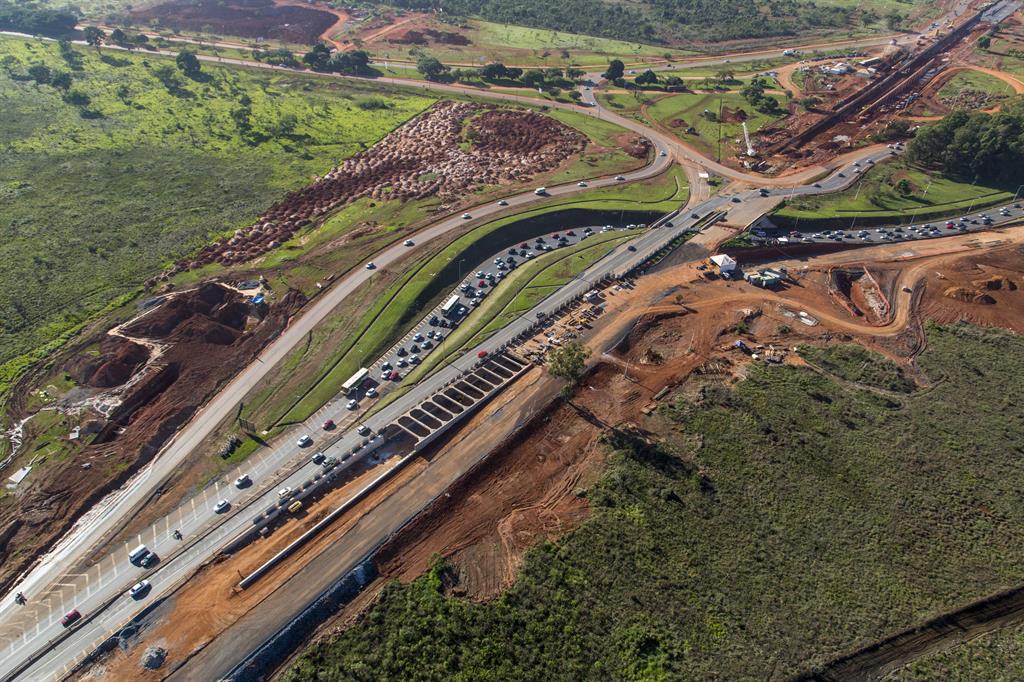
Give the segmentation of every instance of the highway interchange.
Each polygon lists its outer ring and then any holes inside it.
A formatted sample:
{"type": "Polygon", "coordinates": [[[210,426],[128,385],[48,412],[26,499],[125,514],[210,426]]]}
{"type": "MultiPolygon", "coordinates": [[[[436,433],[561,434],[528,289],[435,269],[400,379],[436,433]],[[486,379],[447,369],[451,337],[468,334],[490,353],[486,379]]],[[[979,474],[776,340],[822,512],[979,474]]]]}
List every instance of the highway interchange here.
{"type": "MultiPolygon", "coordinates": [[[[140,534],[136,542],[125,543],[78,574],[65,574],[66,566],[75,566],[145,503],[155,488],[202,442],[255,384],[343,300],[374,275],[374,270],[358,267],[349,272],[312,303],[253,363],[220,392],[151,464],[79,526],[71,536],[16,588],[29,598],[29,605],[18,608],[9,594],[0,605],[0,679],[56,679],[146,606],[166,596],[231,540],[251,528],[253,515],[277,503],[277,490],[283,486],[298,487],[322,469],[308,460],[317,449],[340,460],[366,439],[351,429],[359,414],[347,409],[343,397],[331,401],[301,427],[287,433],[273,449],[258,454],[140,534]],[[146,571],[128,563],[127,551],[142,542],[162,557],[155,567],[146,571]],[[154,587],[138,601],[125,595],[129,587],[144,576],[154,587]],[[74,607],[85,616],[75,627],[65,631],[59,618],[74,607]],[[240,473],[250,474],[255,485],[239,489],[230,483],[240,473]],[[295,436],[307,432],[316,437],[312,446],[300,449],[295,436]],[[222,498],[232,503],[229,512],[217,516],[212,507],[222,498]],[[328,436],[319,427],[328,418],[337,422],[338,430],[328,436]],[[174,529],[184,534],[181,542],[172,537],[174,529]]],[[[755,189],[713,196],[690,207],[673,219],[672,225],[649,230],[621,246],[477,348],[471,349],[365,420],[376,433],[478,362],[477,353],[507,345],[536,322],[538,311],[548,314],[593,287],[590,282],[628,271],[708,217],[741,207],[757,215],[787,197],[836,191],[851,185],[865,167],[892,157],[893,149],[867,149],[845,159],[844,165],[818,181],[821,167],[766,181],[713,162],[670,137],[602,109],[589,89],[583,95],[593,106],[556,105],[610,120],[650,139],[655,150],[650,165],[622,177],[590,179],[584,188],[573,183],[547,188],[551,198],[656,176],[678,160],[691,174],[705,170],[754,185],[755,189]]],[[[514,212],[546,200],[531,191],[505,198],[506,206],[492,202],[469,210],[475,222],[514,212]]],[[[416,233],[414,248],[443,236],[467,222],[455,214],[416,233]]],[[[405,257],[410,248],[397,243],[372,257],[378,269],[405,257]]],[[[382,78],[400,85],[490,96],[475,89],[382,78]]],[[[873,241],[916,238],[917,232],[870,229],[866,235],[873,241]]],[[[1023,217],[1021,208],[1010,205],[1006,215],[991,209],[996,225],[1023,217]]],[[[495,98],[537,105],[533,99],[503,93],[495,98]]],[[[965,230],[985,229],[984,222],[972,214],[965,230]]],[[[360,466],[363,456],[347,457],[340,467],[360,466]]],[[[865,241],[859,230],[850,230],[852,241],[865,241]]],[[[822,234],[812,241],[836,241],[835,236],[822,234]]],[[[336,566],[338,576],[355,566],[336,566]]],[[[945,220],[934,225],[945,234],[945,220]]]]}

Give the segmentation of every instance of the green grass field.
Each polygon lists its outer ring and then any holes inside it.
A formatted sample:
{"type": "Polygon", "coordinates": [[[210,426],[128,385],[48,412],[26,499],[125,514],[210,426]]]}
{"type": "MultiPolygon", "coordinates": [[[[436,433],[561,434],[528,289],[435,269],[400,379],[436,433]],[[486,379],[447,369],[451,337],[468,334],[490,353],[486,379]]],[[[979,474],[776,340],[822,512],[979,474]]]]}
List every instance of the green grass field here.
{"type": "Polygon", "coordinates": [[[433,20],[429,22],[429,28],[444,32],[456,32],[469,39],[470,45],[460,46],[432,41],[426,46],[405,45],[389,43],[384,40],[367,42],[364,47],[377,59],[410,59],[410,53],[418,48],[448,64],[478,65],[482,63],[495,61],[507,64],[535,67],[563,67],[572,65],[587,68],[605,67],[610,59],[617,58],[629,64],[664,61],[666,54],[677,60],[695,53],[689,50],[576,34],[553,30],[495,23],[471,18],[460,26],[433,20]]]}
{"type": "Polygon", "coordinates": [[[54,44],[3,37],[0,41],[0,86],[2,146],[0,153],[0,221],[9,229],[0,250],[5,266],[0,274],[0,363],[7,363],[0,376],[9,380],[13,369],[40,355],[38,349],[52,348],[91,316],[138,291],[140,283],[175,258],[187,254],[217,236],[249,222],[280,196],[372,143],[435,101],[429,96],[299,75],[204,66],[202,80],[188,80],[175,70],[172,59],[75,48],[79,64],[67,64],[54,44]],[[71,73],[77,104],[68,103],[57,88],[22,79],[33,64],[71,73]],[[370,97],[386,97],[388,109],[365,112],[358,103],[370,97]]]}
{"type": "MultiPolygon", "coordinates": [[[[442,562],[409,585],[388,584],[375,605],[342,634],[309,647],[283,679],[346,679],[789,679],[841,654],[1019,582],[1024,550],[1024,511],[1015,494],[1024,482],[1018,463],[1024,411],[1012,398],[1024,377],[1024,339],[1002,331],[959,326],[929,328],[926,349],[917,359],[932,387],[892,397],[845,384],[807,368],[753,366],[735,387],[711,383],[675,396],[637,432],[607,431],[610,452],[601,478],[578,493],[589,501],[591,514],[579,529],[531,550],[510,589],[486,604],[445,595],[457,570],[448,571],[442,562]]],[[[975,679],[996,679],[1000,671],[979,663],[975,679]]]]}
{"type": "Polygon", "coordinates": [[[668,172],[643,182],[590,190],[579,196],[554,200],[541,207],[485,223],[392,274],[389,288],[361,301],[361,307],[317,330],[308,346],[294,351],[286,360],[276,379],[247,399],[243,414],[264,428],[304,419],[337,393],[342,383],[366,361],[375,358],[405,334],[427,309],[436,304],[457,283],[460,272],[458,260],[478,261],[526,238],[561,229],[557,212],[593,215],[592,222],[601,223],[618,219],[632,211],[666,213],[686,203],[688,189],[683,171],[675,167],[668,172]]]}
{"type": "Polygon", "coordinates": [[[851,188],[838,193],[804,197],[790,200],[772,216],[788,226],[798,221],[808,229],[825,225],[846,226],[854,221],[861,225],[908,222],[933,219],[989,206],[1012,199],[1015,193],[998,188],[956,182],[935,174],[930,174],[903,161],[892,161],[879,164],[866,173],[861,181],[851,188]],[[901,193],[899,188],[901,180],[907,180],[907,194],[901,193]]]}
{"type": "MultiPolygon", "coordinates": [[[[720,123],[708,119],[704,114],[706,109],[717,115],[720,110],[743,110],[748,116],[746,121],[749,132],[753,133],[774,122],[778,117],[770,116],[757,111],[740,95],[734,92],[721,93],[687,93],[672,95],[658,101],[647,109],[646,117],[676,131],[677,137],[713,156],[717,154],[720,140],[724,155],[731,148],[742,148],[742,125],[736,122],[720,123]],[[692,126],[698,131],[696,135],[685,133],[687,126],[692,126]],[[685,121],[685,125],[678,122],[685,121]]],[[[783,97],[772,96],[785,109],[785,101],[783,97]]]]}
{"type": "Polygon", "coordinates": [[[990,74],[976,71],[966,70],[957,73],[946,82],[939,90],[938,95],[939,99],[955,99],[962,91],[969,90],[987,93],[995,96],[1008,97],[1014,94],[1014,90],[1008,83],[990,74]]]}

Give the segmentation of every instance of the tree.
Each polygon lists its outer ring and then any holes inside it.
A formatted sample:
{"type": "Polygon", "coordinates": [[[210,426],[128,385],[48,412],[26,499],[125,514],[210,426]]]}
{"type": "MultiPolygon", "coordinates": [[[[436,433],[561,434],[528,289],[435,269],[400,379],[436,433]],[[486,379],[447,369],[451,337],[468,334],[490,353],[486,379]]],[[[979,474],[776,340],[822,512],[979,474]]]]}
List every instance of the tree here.
{"type": "Polygon", "coordinates": [[[46,65],[40,64],[34,64],[28,68],[28,74],[37,84],[42,85],[50,83],[51,75],[51,70],[46,65]]]}
{"type": "Polygon", "coordinates": [[[128,37],[123,30],[119,28],[112,29],[110,36],[110,41],[119,46],[131,45],[128,37]]]}
{"type": "Polygon", "coordinates": [[[635,78],[636,85],[644,86],[642,85],[650,85],[658,83],[658,77],[653,70],[649,69],[635,78]]]}
{"type": "Polygon", "coordinates": [[[603,77],[609,80],[614,81],[622,78],[625,72],[624,63],[620,60],[614,59],[609,62],[608,68],[603,75],[603,77]]]}
{"type": "Polygon", "coordinates": [[[107,36],[104,31],[94,26],[87,26],[83,31],[86,43],[96,48],[100,52],[100,48],[107,36]]]}
{"type": "Polygon", "coordinates": [[[186,50],[179,52],[176,58],[177,67],[189,78],[194,78],[200,74],[201,70],[201,64],[195,53],[186,50]]]}
{"type": "Polygon", "coordinates": [[[418,58],[417,65],[417,69],[427,80],[436,80],[449,71],[449,67],[442,64],[437,58],[426,56],[418,58]]]}
{"type": "Polygon", "coordinates": [[[490,63],[481,68],[481,76],[486,80],[493,81],[508,78],[508,69],[503,63],[490,63]]]}
{"type": "Polygon", "coordinates": [[[979,49],[986,50],[990,49],[991,43],[991,39],[989,35],[984,35],[977,39],[977,45],[979,49]]]}
{"type": "Polygon", "coordinates": [[[50,84],[54,87],[65,92],[72,86],[72,77],[70,73],[65,71],[55,71],[50,79],[50,84]]]}
{"type": "Polygon", "coordinates": [[[313,71],[327,71],[329,68],[329,64],[331,57],[331,51],[329,47],[322,43],[318,43],[308,52],[303,57],[303,62],[307,64],[313,71]]]}
{"type": "Polygon", "coordinates": [[[544,73],[537,69],[529,69],[523,74],[522,79],[523,83],[528,87],[540,87],[545,81],[544,73]]]}
{"type": "Polygon", "coordinates": [[[548,372],[553,376],[566,380],[569,384],[567,388],[574,386],[578,381],[586,365],[586,361],[590,355],[590,349],[579,341],[570,341],[551,351],[548,355],[548,372]]]}

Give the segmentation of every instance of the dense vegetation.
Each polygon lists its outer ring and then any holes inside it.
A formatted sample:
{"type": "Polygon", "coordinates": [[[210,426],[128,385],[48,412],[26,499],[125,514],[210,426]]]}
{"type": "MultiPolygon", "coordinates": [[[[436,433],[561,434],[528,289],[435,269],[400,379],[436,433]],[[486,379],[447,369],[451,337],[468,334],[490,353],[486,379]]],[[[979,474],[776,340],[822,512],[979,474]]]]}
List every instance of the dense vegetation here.
{"type": "Polygon", "coordinates": [[[918,358],[932,388],[896,398],[845,385],[807,368],[757,366],[735,388],[707,385],[695,402],[680,397],[653,422],[654,438],[620,432],[607,435],[612,452],[605,475],[586,492],[593,514],[576,532],[532,551],[512,588],[491,603],[480,604],[444,595],[451,576],[442,563],[407,587],[391,584],[360,622],[334,640],[312,646],[287,675],[288,680],[332,679],[475,680],[784,679],[871,641],[1019,582],[1024,550],[1024,507],[1017,504],[1024,409],[1016,398],[1024,373],[1024,340],[1005,332],[959,326],[929,328],[927,350],[918,358]]]}
{"type": "Polygon", "coordinates": [[[137,292],[140,284],[171,261],[253,218],[277,198],[373,142],[432,102],[432,97],[399,95],[380,89],[299,75],[205,66],[198,72],[189,62],[119,53],[116,57],[97,50],[0,37],[0,262],[0,395],[11,377],[99,310],[137,292]],[[371,111],[362,104],[383,102],[388,105],[371,111]]]}
{"type": "Polygon", "coordinates": [[[958,111],[947,116],[937,123],[922,128],[908,146],[909,158],[922,164],[940,169],[946,175],[955,179],[970,182],[1018,183],[1024,180],[1024,103],[1018,102],[994,114],[958,111]]]}
{"type": "MultiPolygon", "coordinates": [[[[712,42],[721,40],[794,35],[809,31],[843,28],[851,25],[854,16],[853,9],[833,4],[820,4],[807,0],[647,0],[637,3],[620,3],[607,0],[565,0],[555,3],[536,0],[386,0],[386,4],[412,9],[433,10],[443,7],[445,13],[464,16],[478,16],[489,21],[543,28],[631,41],[674,42],[680,36],[701,42],[712,42]]],[[[863,23],[876,23],[881,18],[871,12],[862,12],[859,17],[863,23]]]]}
{"type": "Polygon", "coordinates": [[[66,37],[73,33],[79,17],[70,8],[64,9],[56,9],[43,6],[28,0],[0,0],[0,30],[5,30],[56,37],[66,37]]]}

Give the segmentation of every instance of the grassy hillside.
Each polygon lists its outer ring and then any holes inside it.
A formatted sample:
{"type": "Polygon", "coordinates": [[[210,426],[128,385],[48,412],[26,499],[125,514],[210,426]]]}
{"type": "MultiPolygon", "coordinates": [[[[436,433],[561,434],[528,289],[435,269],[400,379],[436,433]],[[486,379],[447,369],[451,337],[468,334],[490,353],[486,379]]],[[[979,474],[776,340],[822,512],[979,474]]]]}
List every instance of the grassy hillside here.
{"type": "MultiPolygon", "coordinates": [[[[627,41],[669,44],[689,40],[706,43],[725,40],[807,35],[841,31],[852,32],[884,29],[891,23],[898,23],[924,3],[920,1],[869,0],[865,3],[841,0],[783,2],[775,0],[646,0],[624,3],[610,1],[571,0],[555,3],[530,0],[448,0],[442,5],[447,15],[478,17],[492,22],[555,30],[627,41]]],[[[434,10],[443,4],[437,0],[374,0],[374,4],[390,5],[408,9],[434,10]]]]}
{"type": "Polygon", "coordinates": [[[849,189],[835,193],[795,198],[786,202],[773,216],[786,226],[797,222],[809,230],[818,223],[836,222],[836,226],[848,226],[855,220],[855,225],[918,222],[939,216],[954,215],[1011,200],[1015,193],[999,187],[959,182],[921,169],[905,161],[893,161],[880,164],[868,171],[861,180],[849,189]]]}
{"type": "Polygon", "coordinates": [[[280,196],[369,145],[433,102],[433,98],[301,76],[205,66],[196,81],[184,77],[171,60],[75,48],[65,58],[56,44],[3,37],[0,41],[0,219],[4,236],[0,250],[0,365],[52,343],[122,295],[132,295],[143,280],[172,260],[249,221],[280,196]],[[44,74],[69,74],[70,88],[36,81],[29,73],[44,74]],[[387,108],[365,110],[359,105],[370,97],[386,100],[387,108]]]}
{"type": "MultiPolygon", "coordinates": [[[[586,492],[593,514],[577,531],[532,551],[512,588],[492,602],[483,604],[443,596],[443,563],[408,586],[388,585],[377,604],[354,626],[335,639],[311,647],[284,679],[539,680],[784,679],[875,639],[1019,582],[1024,549],[1024,508],[1017,504],[1024,410],[1013,397],[1024,376],[1024,340],[1004,332],[961,326],[929,329],[927,349],[918,360],[932,382],[930,390],[891,395],[861,388],[805,368],[757,366],[735,388],[705,388],[696,403],[680,397],[646,426],[654,430],[650,439],[627,433],[608,434],[612,454],[604,476],[586,492]]],[[[859,378],[887,381],[885,368],[859,378]]],[[[978,677],[999,672],[981,664],[978,677]]],[[[831,358],[840,368],[849,356],[831,358]]]]}

